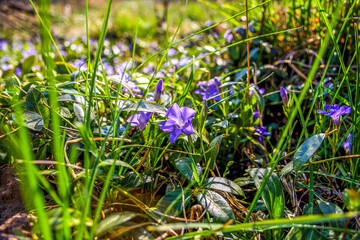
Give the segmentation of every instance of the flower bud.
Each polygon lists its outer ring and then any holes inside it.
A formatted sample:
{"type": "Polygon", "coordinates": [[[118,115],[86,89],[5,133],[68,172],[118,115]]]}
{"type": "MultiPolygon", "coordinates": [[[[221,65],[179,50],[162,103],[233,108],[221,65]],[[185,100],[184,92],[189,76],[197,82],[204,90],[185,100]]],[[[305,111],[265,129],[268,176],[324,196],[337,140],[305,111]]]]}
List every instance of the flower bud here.
{"type": "Polygon", "coordinates": [[[282,101],[285,105],[287,105],[289,100],[288,97],[288,93],[286,89],[282,86],[280,88],[280,94],[282,101]]]}
{"type": "Polygon", "coordinates": [[[163,81],[164,80],[160,79],[157,84],[155,88],[154,99],[155,102],[158,102],[160,99],[161,94],[164,88],[163,81]]]}

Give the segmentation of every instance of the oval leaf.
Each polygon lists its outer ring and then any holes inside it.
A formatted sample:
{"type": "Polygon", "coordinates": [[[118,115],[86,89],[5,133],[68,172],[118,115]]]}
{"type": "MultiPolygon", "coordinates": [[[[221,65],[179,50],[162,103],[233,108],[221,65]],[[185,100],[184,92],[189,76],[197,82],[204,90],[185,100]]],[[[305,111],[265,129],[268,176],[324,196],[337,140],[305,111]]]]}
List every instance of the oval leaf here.
{"type": "MultiPolygon", "coordinates": [[[[43,129],[44,123],[42,117],[37,113],[32,111],[26,110],[25,110],[23,114],[23,118],[25,126],[32,130],[36,131],[40,131],[43,129]]],[[[19,121],[16,119],[14,113],[12,117],[17,123],[19,121]]]]}
{"type": "Polygon", "coordinates": [[[234,182],[225,178],[219,177],[212,177],[210,178],[209,178],[204,181],[204,187],[218,190],[222,191],[227,192],[238,195],[245,196],[243,191],[239,185],[238,185],[234,182]]]}
{"type": "MultiPolygon", "coordinates": [[[[180,158],[175,160],[175,165],[182,174],[183,175],[188,179],[191,181],[195,181],[195,178],[192,166],[192,160],[189,158],[180,158]]],[[[199,178],[201,175],[201,168],[200,164],[196,164],[196,170],[198,174],[199,178]]]]}
{"type": "MultiPolygon", "coordinates": [[[[276,219],[278,218],[282,218],[284,214],[284,208],[285,204],[284,199],[284,195],[281,182],[277,175],[274,173],[272,173],[261,194],[263,200],[272,218],[276,219]]],[[[252,168],[249,172],[250,176],[254,179],[255,186],[259,189],[262,181],[266,173],[267,169],[263,168],[252,168]]]]}
{"type": "Polygon", "coordinates": [[[165,213],[168,215],[177,216],[182,213],[184,208],[186,208],[186,207],[190,201],[191,196],[188,192],[183,194],[183,191],[181,189],[177,189],[172,191],[167,191],[164,196],[160,199],[155,208],[160,211],[160,212],[165,213]],[[168,208],[178,197],[183,195],[175,204],[173,204],[171,208],[169,213],[166,213],[166,212],[168,208]]]}
{"type": "Polygon", "coordinates": [[[210,159],[210,163],[209,168],[213,170],[214,168],[214,164],[216,160],[217,155],[219,151],[221,142],[222,140],[223,135],[218,135],[220,136],[215,137],[211,142],[208,148],[208,149],[205,154],[207,159],[210,159]]]}
{"type": "Polygon", "coordinates": [[[122,109],[122,110],[126,111],[130,111],[147,112],[154,112],[162,114],[166,114],[167,110],[165,107],[159,104],[146,102],[137,102],[139,103],[134,103],[129,105],[122,109]]]}
{"type": "Polygon", "coordinates": [[[323,141],[325,138],[326,134],[322,133],[321,133],[311,137],[302,143],[300,147],[297,150],[294,156],[293,162],[294,170],[298,171],[315,153],[321,145],[323,141]]]}
{"type": "Polygon", "coordinates": [[[230,206],[223,196],[213,191],[211,191],[205,190],[207,191],[197,193],[197,199],[202,207],[208,211],[215,219],[222,222],[226,222],[230,220],[230,219],[234,219],[234,214],[230,206]]]}

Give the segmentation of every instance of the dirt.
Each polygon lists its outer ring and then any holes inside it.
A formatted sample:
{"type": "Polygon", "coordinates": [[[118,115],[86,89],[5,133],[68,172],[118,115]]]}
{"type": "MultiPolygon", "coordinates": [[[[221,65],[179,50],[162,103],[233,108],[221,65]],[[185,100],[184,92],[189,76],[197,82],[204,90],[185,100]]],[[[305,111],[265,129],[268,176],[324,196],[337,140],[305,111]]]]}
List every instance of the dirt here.
{"type": "Polygon", "coordinates": [[[7,166],[3,166],[0,170],[0,239],[18,239],[17,236],[27,237],[31,237],[31,225],[29,220],[31,217],[26,214],[24,205],[23,204],[20,190],[19,185],[19,181],[15,173],[12,168],[7,166]]]}

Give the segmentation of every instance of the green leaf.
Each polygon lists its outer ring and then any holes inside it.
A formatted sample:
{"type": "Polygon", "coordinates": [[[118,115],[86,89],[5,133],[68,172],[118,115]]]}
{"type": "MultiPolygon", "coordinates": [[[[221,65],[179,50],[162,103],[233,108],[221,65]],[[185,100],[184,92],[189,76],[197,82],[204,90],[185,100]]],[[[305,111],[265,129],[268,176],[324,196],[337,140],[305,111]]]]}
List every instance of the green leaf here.
{"type": "Polygon", "coordinates": [[[201,206],[209,212],[217,221],[226,222],[232,219],[234,220],[234,214],[228,202],[219,194],[213,191],[206,190],[202,192],[198,192],[196,196],[201,206]]]}
{"type": "Polygon", "coordinates": [[[303,238],[304,233],[303,233],[301,229],[293,227],[289,232],[285,238],[285,240],[302,240],[303,238]]]}
{"type": "Polygon", "coordinates": [[[263,113],[265,106],[264,100],[261,94],[257,88],[253,87],[252,90],[253,88],[253,92],[257,103],[260,109],[260,112],[263,113]]]}
{"type": "Polygon", "coordinates": [[[147,112],[153,112],[162,114],[166,114],[167,110],[165,107],[159,104],[154,103],[142,102],[137,102],[139,103],[134,103],[129,105],[124,108],[122,108],[122,110],[126,111],[130,111],[147,112]]]}
{"type": "Polygon", "coordinates": [[[103,235],[105,233],[109,230],[130,220],[139,215],[141,215],[137,213],[127,212],[123,212],[115,214],[114,214],[107,217],[104,220],[100,221],[96,229],[96,235],[99,236],[103,235]]]}
{"type": "Polygon", "coordinates": [[[243,191],[239,185],[238,185],[234,182],[225,178],[219,177],[213,177],[206,179],[204,182],[204,187],[218,190],[222,191],[227,192],[238,195],[245,196],[243,191]]]}
{"type": "Polygon", "coordinates": [[[213,139],[209,145],[209,146],[205,154],[207,161],[211,161],[210,162],[209,168],[213,170],[217,155],[219,151],[221,142],[223,137],[223,135],[219,135],[213,139]]]}
{"type": "Polygon", "coordinates": [[[144,184],[149,183],[153,181],[153,178],[150,176],[144,174],[140,176],[134,173],[131,173],[125,177],[126,178],[122,180],[122,185],[127,188],[135,188],[144,184]]]}
{"type": "Polygon", "coordinates": [[[300,147],[297,150],[294,156],[293,160],[294,170],[298,171],[315,153],[321,145],[327,134],[321,133],[311,137],[302,143],[300,147]]]}
{"type": "MultiPolygon", "coordinates": [[[[277,175],[274,173],[272,173],[261,194],[263,200],[267,208],[270,213],[271,217],[275,219],[282,218],[284,214],[284,208],[285,204],[284,199],[284,195],[281,182],[277,175]]],[[[267,170],[264,168],[252,168],[249,172],[250,176],[254,179],[255,186],[259,189],[262,181],[265,175],[267,170]]]]}
{"type": "MultiPolygon", "coordinates": [[[[30,128],[32,130],[37,131],[41,131],[43,128],[44,124],[43,120],[39,114],[35,112],[27,110],[25,110],[23,114],[24,123],[26,127],[30,128]]],[[[19,121],[16,119],[14,113],[12,116],[12,118],[17,122],[19,121]]]]}
{"type": "Polygon", "coordinates": [[[31,72],[31,68],[35,65],[36,61],[36,56],[34,55],[32,55],[30,56],[25,59],[24,60],[22,64],[22,74],[26,74],[30,72],[31,72]]]}
{"type": "Polygon", "coordinates": [[[184,195],[182,189],[177,189],[173,191],[167,191],[164,196],[160,199],[155,208],[160,211],[160,212],[165,213],[167,209],[179,196],[183,195],[184,196],[180,198],[172,207],[170,211],[167,215],[177,216],[182,213],[184,208],[189,204],[191,196],[189,193],[184,193],[184,195]]]}
{"type": "MultiPolygon", "coordinates": [[[[191,181],[195,181],[195,178],[192,165],[192,160],[189,158],[180,158],[175,160],[175,165],[181,173],[183,175],[189,180],[191,181]]],[[[200,164],[196,164],[196,170],[198,174],[199,178],[201,175],[201,168],[200,164]]]]}
{"type": "MultiPolygon", "coordinates": [[[[74,103],[73,106],[75,115],[80,122],[85,122],[85,113],[82,105],[77,103],[74,103]]],[[[94,115],[93,111],[90,111],[90,118],[92,122],[95,118],[95,113],[94,115]]]]}
{"type": "Polygon", "coordinates": [[[41,91],[34,87],[34,85],[29,88],[29,89],[26,96],[26,102],[25,102],[27,110],[36,112],[42,117],[44,126],[47,127],[49,126],[50,118],[50,110],[44,105],[47,105],[47,101],[44,95],[41,91]]]}
{"type": "MultiPolygon", "coordinates": [[[[331,213],[343,214],[343,210],[338,206],[330,202],[327,202],[319,200],[317,202],[319,207],[323,214],[333,214],[331,213]]],[[[331,225],[335,227],[342,228],[345,226],[346,221],[345,219],[341,219],[339,220],[333,221],[329,221],[331,225]]]]}

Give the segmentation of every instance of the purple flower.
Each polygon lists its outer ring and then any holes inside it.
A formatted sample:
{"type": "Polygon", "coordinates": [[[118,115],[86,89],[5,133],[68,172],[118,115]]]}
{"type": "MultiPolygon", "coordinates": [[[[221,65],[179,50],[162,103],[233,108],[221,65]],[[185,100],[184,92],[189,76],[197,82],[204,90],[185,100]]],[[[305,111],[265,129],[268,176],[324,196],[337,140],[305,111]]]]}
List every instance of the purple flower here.
{"type": "Polygon", "coordinates": [[[182,107],[180,108],[177,103],[174,103],[168,110],[166,114],[168,120],[165,121],[159,124],[159,128],[163,130],[165,132],[170,132],[170,143],[173,144],[181,134],[181,133],[188,134],[192,134],[193,132],[193,127],[191,123],[193,117],[196,113],[196,111],[188,107],[182,107]]]}
{"type": "Polygon", "coordinates": [[[255,127],[255,132],[259,134],[260,134],[260,135],[259,139],[261,144],[263,144],[263,140],[262,136],[267,136],[272,134],[269,132],[267,132],[267,128],[265,127],[255,127]]]}
{"type": "Polygon", "coordinates": [[[288,99],[289,101],[288,97],[288,93],[286,89],[282,86],[280,88],[280,95],[283,103],[286,105],[288,104],[288,99]]]}
{"type": "Polygon", "coordinates": [[[342,147],[344,147],[345,151],[347,154],[351,154],[351,148],[353,135],[350,133],[347,139],[343,142],[342,147]]]}
{"type": "Polygon", "coordinates": [[[228,30],[224,33],[224,39],[229,43],[232,41],[233,37],[232,30],[230,29],[228,30]]]}
{"type": "Polygon", "coordinates": [[[218,96],[221,90],[220,87],[221,83],[218,78],[219,77],[214,77],[216,78],[209,80],[211,81],[205,82],[199,81],[198,86],[203,90],[194,90],[195,94],[200,94],[204,96],[202,98],[206,100],[210,99],[210,98],[214,100],[221,100],[221,98],[222,97],[218,96]],[[207,87],[208,89],[205,88],[207,87]]]}
{"type": "MultiPolygon", "coordinates": [[[[125,71],[122,67],[118,66],[116,67],[117,73],[120,77],[120,81],[123,82],[128,85],[131,90],[136,94],[140,94],[141,92],[141,91],[138,87],[134,81],[131,81],[131,76],[126,72],[125,71]]],[[[129,92],[127,88],[123,88],[123,92],[129,92]]]]}
{"type": "Polygon", "coordinates": [[[164,80],[160,79],[157,84],[155,88],[154,99],[155,102],[158,102],[160,99],[161,94],[164,89],[163,81],[164,80]]]}
{"type": "Polygon", "coordinates": [[[260,117],[259,112],[258,108],[257,110],[256,108],[253,112],[253,116],[254,120],[260,117]]]}
{"type": "Polygon", "coordinates": [[[321,114],[325,114],[325,116],[329,116],[331,117],[333,122],[335,125],[339,125],[340,123],[340,117],[344,115],[352,113],[351,112],[351,107],[345,105],[340,108],[337,104],[335,104],[331,106],[328,104],[325,106],[326,110],[318,110],[317,113],[321,114]]]}
{"type": "Polygon", "coordinates": [[[20,76],[22,72],[22,69],[20,68],[16,68],[15,71],[15,75],[20,76]]]}
{"type": "Polygon", "coordinates": [[[130,123],[130,126],[139,126],[141,131],[145,128],[149,120],[153,113],[149,112],[140,112],[133,115],[129,118],[126,121],[130,123]]]}

